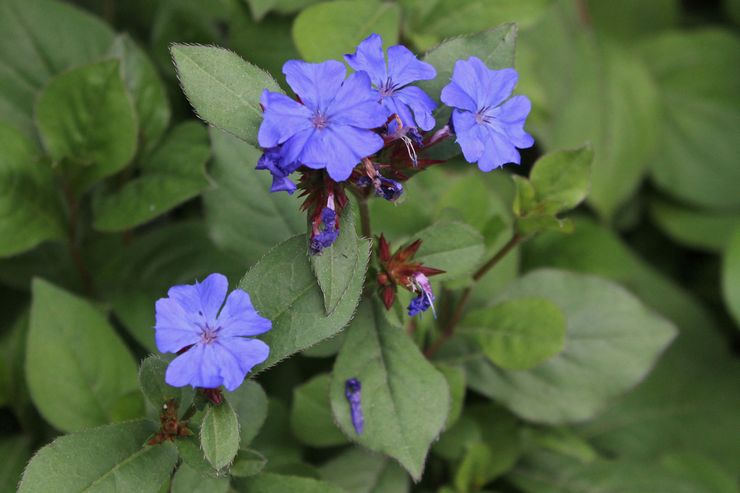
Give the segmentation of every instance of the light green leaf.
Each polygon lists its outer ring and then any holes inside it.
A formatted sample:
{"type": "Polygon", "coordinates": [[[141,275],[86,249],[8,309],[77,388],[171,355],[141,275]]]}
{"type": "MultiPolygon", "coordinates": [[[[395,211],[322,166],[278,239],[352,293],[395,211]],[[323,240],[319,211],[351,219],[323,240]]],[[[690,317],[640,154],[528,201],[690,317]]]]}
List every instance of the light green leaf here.
{"type": "Polygon", "coordinates": [[[425,359],[404,331],[388,322],[383,309],[375,301],[365,301],[360,305],[357,315],[348,330],[344,344],[336,360],[332,375],[331,392],[331,404],[335,419],[342,431],[353,440],[370,449],[382,452],[396,459],[417,481],[421,476],[429,447],[443,429],[450,405],[449,389],[444,377],[425,359]],[[356,432],[352,423],[349,405],[345,396],[345,381],[356,377],[362,384],[361,395],[365,429],[361,435],[356,432]]]}
{"type": "Polygon", "coordinates": [[[735,33],[719,29],[705,29],[688,32],[667,32],[646,42],[641,50],[660,86],[662,126],[661,152],[656,154],[651,167],[652,178],[660,189],[681,200],[706,208],[740,208],[740,196],[735,185],[740,179],[740,169],[737,165],[737,157],[740,152],[735,130],[740,126],[740,57],[740,38],[735,33]]]}
{"type": "Polygon", "coordinates": [[[266,394],[260,385],[252,380],[247,380],[233,392],[224,392],[225,397],[232,407],[237,416],[239,423],[240,445],[243,448],[249,445],[258,433],[264,423],[267,416],[268,402],[266,394]]]}
{"type": "Polygon", "coordinates": [[[43,161],[37,153],[32,143],[18,130],[0,123],[0,202],[0,257],[13,255],[32,248],[45,240],[62,239],[66,236],[65,218],[49,163],[43,161]]]}
{"type": "Polygon", "coordinates": [[[216,187],[204,194],[203,198],[209,234],[218,246],[243,258],[248,265],[257,261],[274,245],[306,230],[305,216],[299,210],[299,199],[284,193],[270,193],[270,172],[254,170],[261,153],[258,149],[222,131],[213,128],[210,133],[215,160],[209,170],[216,187]]]}
{"type": "Polygon", "coordinates": [[[734,228],[740,224],[740,212],[721,211],[689,208],[685,206],[660,199],[655,199],[649,202],[650,217],[660,229],[672,239],[677,242],[692,248],[714,252],[722,252],[728,244],[734,228]]]}
{"type": "Polygon", "coordinates": [[[535,190],[538,202],[542,204],[547,213],[556,213],[566,211],[574,208],[586,198],[590,187],[590,169],[593,158],[593,151],[589,145],[577,149],[551,152],[536,161],[529,178],[535,190]]]}
{"type": "Polygon", "coordinates": [[[155,446],[144,445],[155,429],[149,421],[135,421],[99,427],[60,437],[38,451],[26,468],[18,493],[43,493],[51,491],[63,493],[85,491],[93,492],[126,491],[146,493],[156,493],[169,477],[178,458],[175,448],[169,441],[155,446]]]}
{"type": "Polygon", "coordinates": [[[25,465],[31,457],[30,441],[28,436],[18,435],[0,438],[0,457],[4,457],[0,467],[0,491],[7,492],[15,492],[25,465]]]}
{"type": "Polygon", "coordinates": [[[323,480],[347,491],[355,493],[373,493],[377,492],[390,493],[408,493],[410,484],[409,477],[401,467],[393,460],[380,454],[358,447],[353,447],[346,450],[328,462],[321,466],[320,471],[323,480]]]}
{"type": "Polygon", "coordinates": [[[81,193],[99,180],[124,168],[134,156],[137,146],[137,123],[134,108],[120,74],[120,63],[115,59],[73,69],[52,79],[38,98],[35,111],[36,122],[45,148],[56,163],[62,163],[64,172],[68,177],[75,192],[81,193]]]}
{"type": "Polygon", "coordinates": [[[325,308],[327,315],[331,314],[345,295],[353,296],[355,294],[347,292],[351,283],[353,273],[361,261],[359,257],[358,241],[352,209],[347,206],[340,219],[340,234],[334,244],[320,254],[310,256],[312,267],[323,294],[325,308]]]}
{"type": "Polygon", "coordinates": [[[260,107],[260,95],[264,89],[281,92],[275,80],[268,74],[227,49],[210,46],[174,44],[170,48],[182,88],[190,103],[200,118],[212,125],[228,132],[254,145],[257,145],[257,131],[262,118],[262,111],[260,107]]]}
{"type": "Polygon", "coordinates": [[[350,320],[358,303],[369,254],[369,243],[363,240],[358,245],[360,262],[352,274],[352,280],[348,292],[354,294],[342,298],[337,307],[330,315],[325,315],[323,296],[307,257],[307,246],[305,236],[301,235],[292,238],[275,247],[247,272],[238,286],[250,294],[253,303],[260,314],[273,321],[273,329],[261,338],[270,345],[270,355],[267,361],[257,367],[258,371],[269,367],[287,356],[311,346],[338,333],[350,320]]]}
{"type": "Polygon", "coordinates": [[[567,322],[565,348],[560,354],[534,369],[523,371],[510,371],[496,367],[482,358],[469,357],[468,369],[468,384],[477,391],[500,402],[520,417],[540,423],[556,424],[580,421],[593,417],[609,402],[641,381],[676,334],[672,324],[645,307],[627,291],[603,279],[560,271],[543,269],[529,274],[518,280],[493,301],[498,302],[531,298],[545,298],[556,304],[565,315],[567,322]]]}
{"type": "Polygon", "coordinates": [[[345,491],[335,486],[324,482],[309,478],[278,474],[266,473],[238,481],[238,491],[253,493],[283,493],[287,492],[294,493],[345,493],[345,491]]]}
{"type": "Polygon", "coordinates": [[[193,401],[195,393],[193,388],[189,386],[181,387],[173,387],[165,383],[165,375],[167,367],[169,363],[165,359],[158,355],[151,355],[142,361],[138,375],[139,381],[139,385],[144,396],[152,407],[159,412],[162,408],[169,400],[174,399],[178,408],[178,415],[182,416],[193,401]]]}
{"type": "Polygon", "coordinates": [[[514,53],[517,34],[517,27],[512,24],[504,24],[491,30],[472,35],[454,38],[444,42],[432,50],[423,57],[423,61],[432,64],[437,72],[437,78],[427,81],[421,81],[418,85],[432,97],[438,100],[443,87],[448,84],[456,61],[474,56],[479,58],[491,69],[500,69],[514,66],[514,53]]]}
{"type": "Polygon", "coordinates": [[[236,414],[227,400],[219,405],[209,405],[201,425],[200,436],[201,446],[206,458],[215,469],[219,470],[231,463],[238,451],[240,438],[239,433],[239,424],[236,414]]]}
{"type": "Polygon", "coordinates": [[[467,224],[456,222],[440,221],[415,234],[413,238],[422,240],[422,244],[413,260],[423,263],[426,266],[444,270],[445,274],[436,275],[434,280],[454,279],[471,273],[478,265],[485,251],[484,240],[480,233],[467,224]]]}
{"type": "Polygon", "coordinates": [[[482,348],[485,355],[497,366],[512,370],[526,370],[538,366],[563,350],[566,336],[566,317],[557,305],[544,298],[520,298],[498,304],[490,308],[478,310],[470,313],[460,322],[460,333],[472,338],[482,348]]]}
{"type": "Polygon", "coordinates": [[[30,327],[28,337],[26,359],[26,376],[32,398],[43,417],[57,428],[64,431],[73,431],[140,415],[142,408],[136,377],[136,365],[129,351],[102,314],[88,302],[40,279],[33,281],[30,327]],[[131,404],[130,409],[120,408],[124,404],[131,404]]]}
{"type": "Polygon", "coordinates": [[[472,444],[467,450],[461,462],[456,469],[455,473],[454,482],[457,491],[467,492],[480,490],[485,484],[491,480],[489,476],[490,467],[489,466],[493,459],[493,453],[487,445],[481,442],[472,444]]]}
{"type": "Polygon", "coordinates": [[[304,444],[314,447],[327,447],[345,444],[348,440],[339,430],[333,420],[329,399],[331,375],[327,373],[318,375],[299,386],[294,388],[292,404],[290,416],[291,428],[295,436],[304,444]]]}
{"type": "Polygon", "coordinates": [[[94,210],[94,227],[100,231],[110,232],[127,230],[149,221],[197,195],[209,185],[205,175],[205,164],[210,155],[210,151],[207,132],[203,126],[193,121],[180,124],[172,130],[162,144],[150,155],[143,159],[139,167],[140,174],[116,192],[104,194],[96,203],[94,210]]]}
{"type": "Polygon", "coordinates": [[[267,463],[267,459],[257,451],[248,449],[241,449],[238,453],[229,471],[232,476],[243,477],[248,477],[253,476],[261,472],[267,463]]]}
{"type": "Polygon", "coordinates": [[[353,53],[360,42],[372,33],[379,34],[383,39],[385,47],[397,44],[400,25],[400,8],[394,3],[371,0],[336,0],[313,5],[300,12],[293,23],[293,40],[303,58],[310,62],[319,62],[329,59],[343,60],[342,56],[347,53],[353,53]]]}
{"type": "Polygon", "coordinates": [[[730,312],[734,317],[739,327],[740,325],[740,226],[735,228],[724,255],[722,273],[722,285],[725,302],[730,312]]]}
{"type": "Polygon", "coordinates": [[[178,468],[172,479],[170,490],[171,493],[226,493],[229,488],[229,480],[227,476],[217,477],[207,476],[202,474],[195,469],[191,467],[186,463],[182,463],[178,468]]]}
{"type": "Polygon", "coordinates": [[[100,60],[113,41],[114,33],[105,23],[72,5],[54,0],[1,0],[0,5],[0,30],[3,34],[3,41],[0,45],[0,120],[9,123],[24,133],[29,138],[35,139],[37,135],[34,120],[34,104],[40,91],[50,78],[69,68],[100,60]]]}
{"type": "Polygon", "coordinates": [[[265,15],[269,12],[275,7],[279,0],[245,0],[250,9],[252,16],[255,21],[261,21],[265,15]]]}
{"type": "Polygon", "coordinates": [[[139,130],[143,142],[141,148],[146,151],[152,148],[165,131],[169,123],[171,112],[168,98],[163,84],[154,65],[147,55],[126,33],[116,37],[110,50],[111,55],[120,59],[122,76],[127,88],[133,99],[139,125],[139,130]]]}

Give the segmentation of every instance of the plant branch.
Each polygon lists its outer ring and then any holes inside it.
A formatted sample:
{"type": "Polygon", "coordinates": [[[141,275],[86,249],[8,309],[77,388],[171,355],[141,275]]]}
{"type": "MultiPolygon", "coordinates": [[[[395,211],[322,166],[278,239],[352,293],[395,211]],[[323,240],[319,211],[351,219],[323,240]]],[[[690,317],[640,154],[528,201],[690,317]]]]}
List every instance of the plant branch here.
{"type": "Polygon", "coordinates": [[[79,203],[74,194],[69,187],[65,186],[64,189],[69,212],[69,236],[67,244],[70,255],[79,274],[85,292],[88,296],[93,294],[93,284],[92,277],[84,262],[77,240],[77,236],[79,219],[79,203]]]}
{"type": "Polygon", "coordinates": [[[454,312],[441,335],[426,349],[425,354],[428,358],[432,356],[454,335],[455,330],[463,315],[465,307],[471,296],[472,290],[480,279],[496,265],[525,238],[517,232],[512,237],[503,247],[499,250],[483,265],[472,275],[473,283],[466,288],[457,304],[454,312]]]}

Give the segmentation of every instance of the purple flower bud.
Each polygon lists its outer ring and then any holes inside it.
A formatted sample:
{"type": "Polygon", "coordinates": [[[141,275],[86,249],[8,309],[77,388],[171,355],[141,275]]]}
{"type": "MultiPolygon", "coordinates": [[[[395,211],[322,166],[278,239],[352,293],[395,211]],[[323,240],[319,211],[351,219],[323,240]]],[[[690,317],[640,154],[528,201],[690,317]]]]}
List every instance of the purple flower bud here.
{"type": "Polygon", "coordinates": [[[340,232],[336,226],[336,212],[332,209],[328,207],[323,207],[321,214],[321,221],[319,226],[321,229],[312,233],[310,248],[313,255],[321,253],[324,249],[329,247],[334,244],[340,232]]]}
{"type": "Polygon", "coordinates": [[[392,202],[397,200],[403,193],[403,185],[397,181],[380,176],[379,176],[376,181],[375,185],[376,195],[392,202]]]}
{"type": "Polygon", "coordinates": [[[273,180],[270,192],[286,191],[291,195],[296,189],[296,185],[287,177],[292,173],[301,165],[297,162],[285,165],[282,155],[282,150],[279,146],[265,150],[258,162],[256,168],[258,170],[269,170],[272,175],[273,180]]]}
{"type": "Polygon", "coordinates": [[[408,307],[408,312],[409,316],[414,316],[427,310],[431,307],[433,313],[436,319],[436,314],[433,303],[435,299],[429,280],[423,273],[417,272],[413,277],[413,285],[414,291],[419,293],[416,298],[412,299],[408,307]]]}
{"type": "Polygon", "coordinates": [[[350,414],[353,426],[357,434],[362,434],[364,427],[364,418],[361,406],[361,382],[356,378],[351,378],[345,381],[345,394],[350,406],[350,414]]]}

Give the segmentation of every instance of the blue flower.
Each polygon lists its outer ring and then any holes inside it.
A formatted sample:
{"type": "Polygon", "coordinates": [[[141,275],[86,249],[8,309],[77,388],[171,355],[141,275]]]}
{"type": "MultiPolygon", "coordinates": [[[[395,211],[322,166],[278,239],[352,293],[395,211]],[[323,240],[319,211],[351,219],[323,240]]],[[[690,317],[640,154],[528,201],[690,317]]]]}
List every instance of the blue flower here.
{"type": "Polygon", "coordinates": [[[247,373],[256,365],[266,360],[269,354],[269,346],[261,340],[248,338],[269,331],[272,327],[271,321],[259,315],[253,306],[247,293],[239,289],[233,290],[224,303],[228,288],[227,278],[220,274],[211,274],[201,284],[172,286],[168,292],[168,297],[159,299],[156,303],[155,339],[159,351],[179,354],[168,366],[165,377],[167,384],[177,387],[189,385],[204,388],[216,388],[222,385],[231,392],[241,385],[247,373]]]}
{"type": "Polygon", "coordinates": [[[379,99],[387,112],[386,119],[394,114],[398,115],[404,127],[418,127],[426,131],[431,130],[436,125],[431,112],[438,106],[424,91],[417,87],[407,85],[415,81],[435,79],[436,71],[432,65],[419,61],[413,53],[402,45],[390,46],[387,51],[387,64],[384,56],[381,36],[372,34],[360,43],[354,55],[345,55],[345,60],[354,70],[366,72],[370,77],[379,99]]]}
{"type": "Polygon", "coordinates": [[[441,99],[444,103],[454,108],[452,115],[452,122],[457,139],[466,160],[471,163],[477,162],[479,168],[486,172],[508,163],[520,164],[520,155],[517,148],[527,148],[533,146],[534,140],[523,128],[532,105],[526,96],[510,96],[518,80],[518,73],[513,69],[489,70],[479,58],[470,57],[468,61],[458,60],[455,65],[451,82],[442,89],[441,99]]]}
{"type": "Polygon", "coordinates": [[[436,313],[434,309],[433,303],[435,299],[432,290],[428,277],[419,271],[413,276],[412,287],[415,292],[418,291],[418,295],[412,299],[407,309],[409,316],[414,316],[427,310],[431,307],[436,319],[436,313]]]}
{"type": "Polygon", "coordinates": [[[264,118],[258,133],[259,144],[264,150],[280,146],[283,162],[290,163],[298,162],[312,169],[326,169],[333,180],[344,181],[349,177],[354,167],[363,158],[373,154],[384,146],[383,138],[371,130],[383,125],[386,121],[385,113],[371,87],[368,75],[363,72],[355,73],[345,80],[346,69],[342,63],[332,60],[316,64],[293,60],[284,63],[283,69],[287,82],[302,101],[296,101],[283,94],[264,91],[261,99],[264,109],[264,118]]]}
{"type": "Polygon", "coordinates": [[[301,165],[297,162],[285,165],[282,156],[282,149],[278,147],[266,149],[259,160],[256,169],[261,170],[269,170],[273,179],[271,188],[271,192],[285,191],[291,195],[298,187],[287,177],[292,173],[301,165]]]}
{"type": "Polygon", "coordinates": [[[321,225],[323,225],[323,229],[313,232],[311,240],[310,247],[312,254],[317,254],[329,247],[335,242],[339,235],[339,231],[336,226],[336,211],[327,207],[323,207],[321,214],[321,225]]]}

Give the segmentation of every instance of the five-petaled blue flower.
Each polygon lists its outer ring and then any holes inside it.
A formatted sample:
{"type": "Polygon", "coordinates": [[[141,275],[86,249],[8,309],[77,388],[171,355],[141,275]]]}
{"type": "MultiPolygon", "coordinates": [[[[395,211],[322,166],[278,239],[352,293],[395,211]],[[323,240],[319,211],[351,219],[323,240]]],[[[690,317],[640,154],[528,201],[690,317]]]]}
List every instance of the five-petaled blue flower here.
{"type": "Polygon", "coordinates": [[[401,45],[390,46],[387,51],[387,64],[384,56],[381,36],[372,34],[359,44],[355,54],[343,57],[354,70],[367,72],[376,90],[377,96],[386,110],[386,118],[394,114],[398,115],[404,127],[418,127],[426,131],[431,130],[436,125],[431,112],[438,106],[424,91],[417,87],[407,85],[415,81],[435,79],[436,71],[432,65],[418,60],[410,50],[401,45]]]}
{"type": "Polygon", "coordinates": [[[264,118],[258,133],[259,144],[264,149],[280,146],[282,160],[286,163],[298,162],[312,169],[326,169],[333,181],[344,181],[349,177],[354,167],[365,157],[373,154],[384,146],[383,138],[371,130],[383,125],[386,121],[385,114],[371,86],[369,76],[363,72],[356,72],[345,80],[346,68],[341,62],[332,60],[316,64],[293,60],[284,63],[283,69],[287,82],[299,98],[300,103],[283,94],[266,91],[262,95],[264,118]]]}
{"type": "Polygon", "coordinates": [[[168,297],[159,299],[156,303],[155,339],[159,351],[179,354],[168,366],[165,377],[167,384],[177,387],[189,385],[204,388],[216,388],[222,385],[231,392],[241,385],[247,373],[256,365],[266,360],[269,354],[269,346],[261,340],[248,338],[269,331],[272,326],[271,321],[259,315],[252,304],[249,295],[242,290],[236,289],[226,298],[228,283],[226,277],[220,274],[211,274],[201,284],[172,286],[168,292],[168,297]]]}
{"type": "Polygon", "coordinates": [[[518,79],[518,74],[514,69],[490,70],[479,58],[471,57],[466,61],[460,60],[455,63],[451,82],[442,89],[441,100],[453,108],[452,122],[457,139],[466,160],[471,163],[477,162],[479,168],[486,172],[508,163],[520,164],[520,155],[517,148],[527,148],[533,146],[534,140],[524,129],[524,124],[532,106],[528,98],[521,95],[510,97],[518,79]]]}

